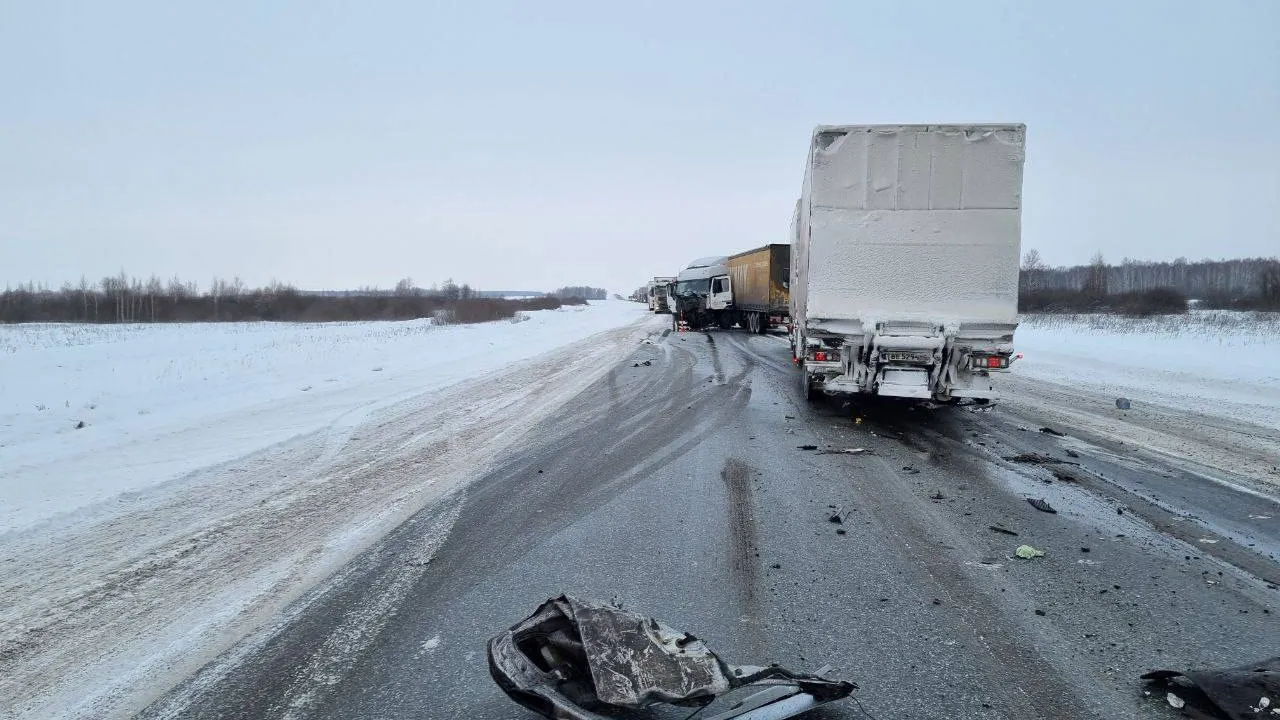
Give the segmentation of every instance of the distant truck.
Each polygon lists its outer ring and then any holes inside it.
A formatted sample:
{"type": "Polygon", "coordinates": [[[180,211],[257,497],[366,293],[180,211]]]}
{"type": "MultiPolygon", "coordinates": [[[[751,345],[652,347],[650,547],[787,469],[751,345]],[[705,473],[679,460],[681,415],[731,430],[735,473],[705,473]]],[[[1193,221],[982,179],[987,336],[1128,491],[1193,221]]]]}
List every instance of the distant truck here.
{"type": "Polygon", "coordinates": [[[668,286],[676,278],[659,276],[654,278],[648,284],[648,297],[649,309],[655,313],[659,313],[670,312],[668,300],[668,286]]]}
{"type": "Polygon", "coordinates": [[[793,214],[790,298],[793,323],[792,342],[805,395],[853,393],[931,400],[946,403],[965,397],[986,400],[995,396],[993,375],[1007,371],[1012,361],[1016,321],[1025,125],[855,125],[818,127],[812,135],[802,192],[793,214]]]}
{"type": "Polygon", "coordinates": [[[788,299],[790,248],[785,244],[774,244],[726,257],[709,257],[696,260],[677,276],[671,295],[675,303],[673,326],[697,330],[711,327],[730,328],[736,324],[754,333],[764,333],[772,323],[785,322],[789,311],[788,299]]]}
{"type": "Polygon", "coordinates": [[[770,326],[787,322],[789,316],[790,256],[791,247],[786,244],[773,244],[727,257],[727,264],[732,300],[728,313],[731,326],[736,323],[754,333],[765,333],[770,326]]]}

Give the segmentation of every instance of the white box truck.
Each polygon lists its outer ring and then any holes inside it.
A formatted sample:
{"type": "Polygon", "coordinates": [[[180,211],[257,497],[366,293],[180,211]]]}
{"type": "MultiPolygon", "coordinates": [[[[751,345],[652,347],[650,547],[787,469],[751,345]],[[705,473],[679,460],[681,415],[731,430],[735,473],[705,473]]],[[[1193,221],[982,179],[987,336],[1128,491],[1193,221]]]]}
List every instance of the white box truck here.
{"type": "Polygon", "coordinates": [[[793,213],[791,272],[792,341],[805,395],[853,393],[953,402],[962,396],[984,400],[995,397],[994,375],[1007,371],[1013,360],[1013,336],[1016,324],[1025,125],[1017,124],[967,125],[854,125],[817,127],[812,136],[801,196],[793,213]]]}

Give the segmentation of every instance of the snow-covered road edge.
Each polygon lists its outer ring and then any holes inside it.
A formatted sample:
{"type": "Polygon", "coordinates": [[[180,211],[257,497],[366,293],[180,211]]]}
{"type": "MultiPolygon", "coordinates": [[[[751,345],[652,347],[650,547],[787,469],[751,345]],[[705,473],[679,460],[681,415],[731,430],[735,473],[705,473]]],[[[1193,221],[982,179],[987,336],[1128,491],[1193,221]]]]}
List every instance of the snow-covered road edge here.
{"type": "Polygon", "coordinates": [[[482,475],[494,457],[518,443],[526,430],[600,377],[643,338],[666,324],[652,318],[604,333],[483,377],[339,419],[322,431],[295,438],[159,487],[133,493],[108,506],[0,538],[0,696],[11,700],[0,716],[124,717],[133,714],[243,638],[266,632],[283,610],[404,519],[482,475]]]}

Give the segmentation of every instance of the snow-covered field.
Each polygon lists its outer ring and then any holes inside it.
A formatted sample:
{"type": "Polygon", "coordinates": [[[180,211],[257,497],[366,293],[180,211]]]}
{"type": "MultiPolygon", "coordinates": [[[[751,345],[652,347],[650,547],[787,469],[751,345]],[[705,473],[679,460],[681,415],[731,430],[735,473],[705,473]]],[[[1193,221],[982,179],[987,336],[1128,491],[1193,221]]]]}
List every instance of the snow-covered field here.
{"type": "Polygon", "coordinates": [[[1132,398],[1136,404],[1155,402],[1224,414],[1274,427],[1280,426],[1280,314],[1219,311],[1196,311],[1184,316],[1164,316],[1142,319],[1102,315],[1025,315],[1016,333],[1016,348],[1026,356],[1015,365],[1019,375],[1062,383],[1079,383],[1119,397],[1132,398]]]}
{"type": "Polygon", "coordinates": [[[592,306],[526,313],[527,321],[434,327],[429,321],[309,324],[267,323],[148,325],[0,325],[0,535],[124,493],[161,484],[196,469],[229,460],[335,423],[358,424],[364,414],[413,395],[481,375],[635,319],[644,309],[636,303],[600,300],[592,306]]]}
{"type": "MultiPolygon", "coordinates": [[[[307,592],[337,572],[355,555],[425,506],[456,507],[497,456],[519,445],[529,429],[606,372],[644,338],[667,325],[636,303],[601,301],[589,307],[532,313],[526,322],[440,327],[419,323],[185,325],[112,327],[0,326],[0,717],[129,717],[227,649],[252,647],[307,601],[307,592]]],[[[448,512],[424,541],[421,562],[405,564],[397,586],[411,587],[452,525],[448,512]]],[[[342,638],[343,657],[355,653],[386,618],[362,618],[362,635],[342,638]]]]}
{"type": "Polygon", "coordinates": [[[1136,319],[1105,315],[1025,315],[1015,337],[1015,347],[1025,355],[1003,382],[1006,407],[1064,424],[1067,428],[1123,441],[1163,455],[1187,459],[1213,474],[1255,481],[1255,486],[1280,484],[1280,313],[1193,311],[1187,315],[1136,319]],[[1130,411],[1117,409],[1114,400],[1124,397],[1133,403],[1130,411]]]}

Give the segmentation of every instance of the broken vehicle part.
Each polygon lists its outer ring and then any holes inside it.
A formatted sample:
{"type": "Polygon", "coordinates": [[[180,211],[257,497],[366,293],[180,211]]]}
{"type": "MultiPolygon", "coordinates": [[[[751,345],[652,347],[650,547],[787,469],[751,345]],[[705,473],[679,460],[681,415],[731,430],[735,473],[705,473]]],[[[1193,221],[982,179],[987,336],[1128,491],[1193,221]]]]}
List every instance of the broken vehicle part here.
{"type": "Polygon", "coordinates": [[[1056,514],[1057,512],[1045,499],[1029,498],[1027,498],[1027,501],[1033,507],[1039,511],[1052,514],[1056,514]]]}
{"type": "Polygon", "coordinates": [[[517,703],[553,720],[608,720],[597,711],[646,708],[660,703],[705,708],[718,697],[740,688],[758,688],[757,692],[738,700],[731,708],[710,718],[752,720],[791,717],[812,708],[848,696],[857,687],[850,682],[825,679],[822,675],[797,673],[778,667],[730,666],[694,636],[607,603],[561,595],[544,602],[532,615],[490,640],[488,647],[489,672],[501,689],[517,703]]]}
{"type": "Polygon", "coordinates": [[[1185,702],[1184,713],[1191,717],[1208,718],[1228,718],[1232,720],[1255,719],[1270,714],[1265,711],[1280,698],[1280,656],[1227,669],[1191,671],[1157,670],[1144,674],[1140,677],[1158,688],[1172,691],[1168,694],[1185,702]]]}

